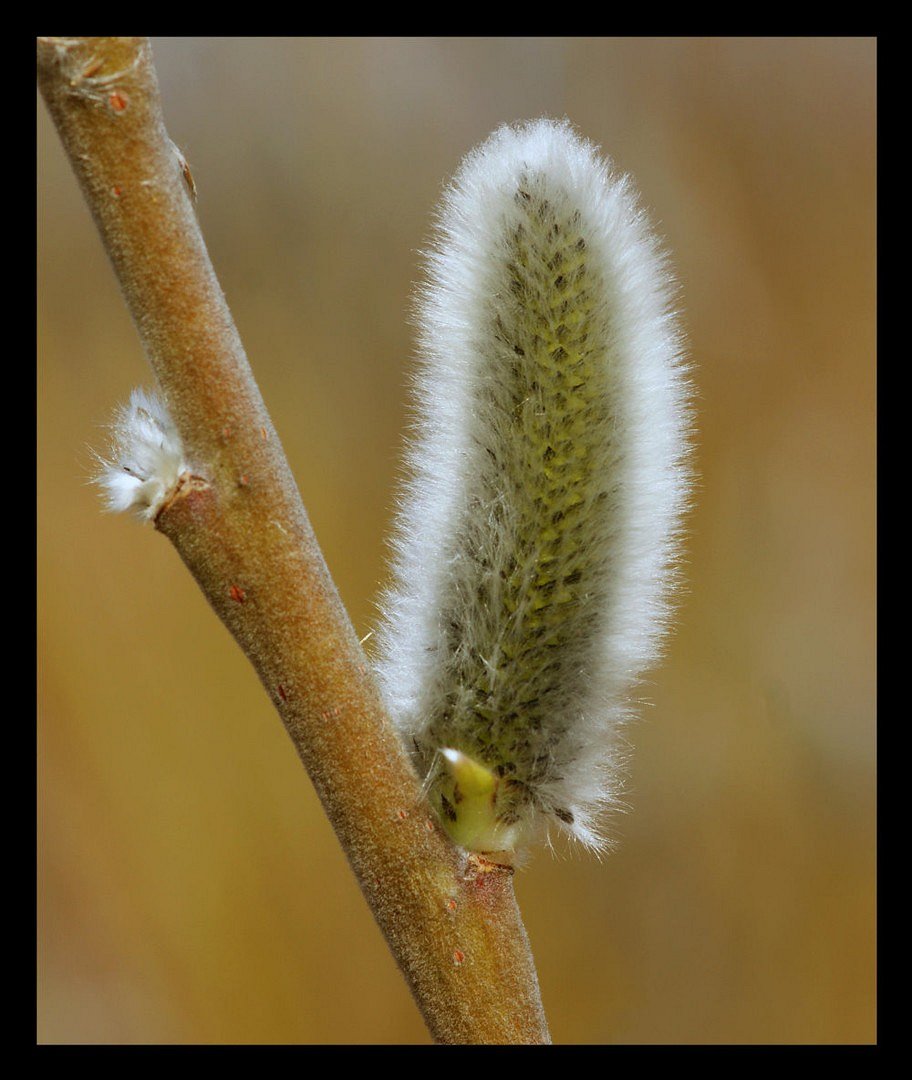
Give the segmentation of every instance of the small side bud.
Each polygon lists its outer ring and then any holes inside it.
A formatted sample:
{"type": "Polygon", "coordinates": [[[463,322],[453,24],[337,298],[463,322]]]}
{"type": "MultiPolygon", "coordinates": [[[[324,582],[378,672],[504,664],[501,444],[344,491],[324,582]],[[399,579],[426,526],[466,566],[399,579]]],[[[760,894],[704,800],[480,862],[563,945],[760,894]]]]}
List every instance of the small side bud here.
{"type": "Polygon", "coordinates": [[[135,388],[128,404],[119,408],[111,426],[111,444],[107,455],[98,455],[99,470],[93,481],[102,489],[108,511],[115,512],[132,511],[144,520],[153,520],[169,497],[174,493],[183,475],[188,471],[180,438],[163,402],[158,395],[135,388]]]}

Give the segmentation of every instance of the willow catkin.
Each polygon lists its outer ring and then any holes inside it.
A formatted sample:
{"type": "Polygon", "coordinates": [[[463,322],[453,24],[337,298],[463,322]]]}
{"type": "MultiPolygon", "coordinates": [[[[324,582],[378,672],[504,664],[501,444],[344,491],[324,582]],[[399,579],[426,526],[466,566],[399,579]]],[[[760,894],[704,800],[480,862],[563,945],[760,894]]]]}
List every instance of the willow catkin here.
{"type": "Polygon", "coordinates": [[[465,159],[443,201],[426,285],[419,298],[421,365],[416,381],[417,427],[410,449],[410,477],[398,512],[394,584],[384,597],[376,664],[386,701],[408,744],[441,820],[457,842],[474,851],[513,851],[552,823],[592,847],[602,846],[599,812],[618,798],[619,729],[631,706],[631,691],[657,652],[667,615],[676,539],[686,495],[687,386],[668,270],[625,178],[617,178],[568,124],[542,121],[500,129],[465,159]]]}

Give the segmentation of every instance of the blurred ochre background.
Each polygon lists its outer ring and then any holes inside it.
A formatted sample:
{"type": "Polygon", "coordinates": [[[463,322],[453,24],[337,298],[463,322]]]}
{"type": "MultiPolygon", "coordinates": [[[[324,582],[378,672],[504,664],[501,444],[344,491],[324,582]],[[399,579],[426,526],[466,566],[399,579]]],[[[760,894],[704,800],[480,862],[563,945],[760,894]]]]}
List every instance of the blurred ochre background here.
{"type": "MultiPolygon", "coordinates": [[[[407,399],[410,293],[438,194],[464,153],[504,120],[566,115],[634,178],[675,260],[698,388],[700,485],[689,525],[687,588],[666,663],[652,674],[642,721],[633,729],[627,813],[612,823],[619,848],[602,862],[573,852],[540,853],[516,881],[556,1042],[869,1042],[875,1038],[874,731],[875,41],[871,39],[152,39],[170,133],[192,165],[206,240],[331,569],[360,634],[368,632],[380,583],[407,399]]],[[[126,519],[105,517],[86,479],[112,407],[151,377],[90,218],[39,100],[38,1039],[43,1042],[425,1042],[427,1034],[265,692],[166,541],[126,519]]]]}

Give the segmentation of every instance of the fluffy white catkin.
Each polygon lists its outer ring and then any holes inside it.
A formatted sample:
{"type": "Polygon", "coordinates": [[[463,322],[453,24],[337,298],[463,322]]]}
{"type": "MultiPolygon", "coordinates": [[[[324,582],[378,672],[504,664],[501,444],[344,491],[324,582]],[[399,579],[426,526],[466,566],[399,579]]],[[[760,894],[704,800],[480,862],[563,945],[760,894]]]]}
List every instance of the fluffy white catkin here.
{"type": "Polygon", "coordinates": [[[618,800],[619,729],[631,709],[631,691],[657,653],[665,626],[680,517],[687,499],[688,386],[669,272],[626,178],[616,176],[569,124],[543,120],[500,129],[465,159],[443,201],[426,285],[419,299],[421,365],[416,379],[418,424],[410,449],[410,477],[398,512],[394,584],[384,597],[376,667],[386,701],[401,728],[441,820],[456,841],[475,851],[512,851],[552,823],[589,846],[600,848],[599,812],[618,800]]]}
{"type": "Polygon", "coordinates": [[[119,408],[111,426],[111,445],[107,456],[98,456],[99,469],[94,481],[102,490],[108,510],[118,512],[131,510],[145,520],[153,520],[166,500],[176,489],[181,477],[187,470],[180,438],[160,397],[135,388],[128,404],[119,408]]]}

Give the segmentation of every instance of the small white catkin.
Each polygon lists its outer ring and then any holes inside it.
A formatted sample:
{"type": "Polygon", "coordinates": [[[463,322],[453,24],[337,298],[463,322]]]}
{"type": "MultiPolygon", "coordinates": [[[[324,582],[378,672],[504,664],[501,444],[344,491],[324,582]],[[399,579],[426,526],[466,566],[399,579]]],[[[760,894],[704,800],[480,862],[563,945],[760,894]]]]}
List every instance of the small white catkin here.
{"type": "Polygon", "coordinates": [[[419,309],[421,361],[416,380],[417,423],[409,454],[410,477],[399,505],[393,583],[381,602],[383,618],[375,639],[380,684],[442,822],[457,842],[475,851],[516,850],[553,824],[593,849],[603,847],[600,813],[619,801],[620,729],[632,710],[632,692],[647,666],[656,660],[668,617],[681,516],[688,500],[689,387],[669,270],[627,179],[616,176],[567,122],[538,121],[501,128],[465,159],[443,201],[419,309]]]}
{"type": "Polygon", "coordinates": [[[113,512],[132,511],[144,520],[153,520],[166,500],[176,489],[181,477],[187,470],[181,441],[162,400],[158,395],[135,388],[128,404],[119,408],[111,425],[111,444],[107,456],[98,455],[99,470],[93,480],[102,490],[107,508],[113,512]]]}

